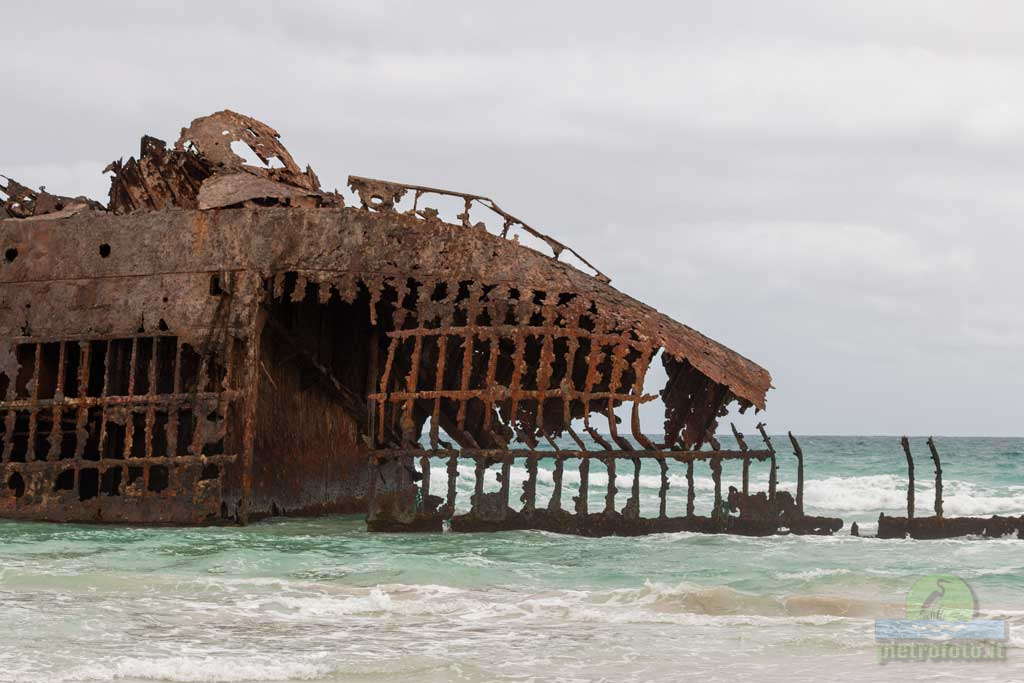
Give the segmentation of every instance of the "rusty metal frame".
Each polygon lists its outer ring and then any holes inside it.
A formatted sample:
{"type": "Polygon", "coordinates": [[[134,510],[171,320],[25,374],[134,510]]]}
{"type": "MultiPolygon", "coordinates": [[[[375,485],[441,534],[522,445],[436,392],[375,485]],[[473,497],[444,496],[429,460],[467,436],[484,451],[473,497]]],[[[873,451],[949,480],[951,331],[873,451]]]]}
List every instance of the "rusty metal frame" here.
{"type": "Polygon", "coordinates": [[[235,386],[233,354],[226,355],[218,378],[210,367],[221,360],[209,353],[201,353],[174,335],[143,334],[94,338],[88,340],[19,338],[13,346],[24,362],[5,373],[9,378],[0,401],[0,468],[8,482],[17,475],[22,487],[15,500],[0,502],[2,513],[23,516],[53,514],[52,501],[77,497],[83,501],[104,495],[172,499],[184,496],[191,500],[195,494],[176,481],[188,472],[193,481],[205,480],[204,468],[235,462],[238,453],[204,452],[207,448],[222,450],[225,437],[225,415],[242,396],[235,386]],[[45,363],[44,349],[57,347],[56,363],[45,363]],[[83,483],[82,471],[95,471],[96,485],[83,483]],[[161,468],[167,482],[151,482],[154,467],[161,468]],[[104,480],[117,470],[116,483],[104,491],[104,480]],[[183,357],[196,363],[187,376],[183,357]],[[91,375],[97,364],[102,376],[98,382],[91,375]],[[188,437],[184,450],[180,449],[180,436],[188,437]],[[71,472],[71,481],[57,481],[71,472]],[[216,416],[212,427],[206,415],[216,416]],[[92,353],[104,353],[97,362],[92,353]]]}
{"type": "Polygon", "coordinates": [[[721,490],[721,473],[723,461],[772,461],[775,453],[770,449],[723,450],[719,447],[714,450],[680,451],[605,450],[455,449],[403,448],[379,449],[370,456],[375,476],[384,482],[383,472],[390,471],[391,476],[408,471],[418,462],[422,476],[419,485],[407,483],[387,488],[377,485],[372,497],[368,521],[371,531],[437,531],[448,525],[454,531],[489,531],[513,529],[536,529],[590,536],[633,535],[679,531],[765,535],[786,531],[801,534],[832,534],[842,526],[842,520],[805,515],[788,492],[779,492],[772,502],[763,494],[747,495],[732,489],[727,501],[721,490]],[[639,480],[641,459],[656,460],[660,470],[659,504],[657,517],[641,517],[639,506],[639,480]],[[694,514],[693,466],[695,462],[707,462],[716,485],[711,515],[704,517],[694,514]],[[681,463],[687,466],[687,507],[685,516],[668,516],[669,463],[681,463]],[[588,510],[590,460],[599,459],[606,465],[608,476],[604,508],[599,513],[588,510]],[[562,509],[564,463],[574,460],[578,461],[580,480],[573,512],[562,509]],[[468,512],[456,513],[460,461],[473,463],[473,491],[468,512]],[[630,460],[634,465],[632,490],[622,510],[617,510],[616,461],[630,460]],[[552,460],[554,488],[546,505],[537,500],[537,473],[540,460],[552,460]],[[519,509],[511,505],[510,474],[512,463],[517,460],[523,462],[529,477],[523,482],[519,509]],[[431,496],[430,483],[431,459],[446,464],[447,484],[445,497],[431,496]],[[497,476],[501,488],[495,493],[484,493],[484,472],[496,465],[501,468],[497,476]],[[739,512],[739,517],[730,516],[726,511],[739,512]]]}

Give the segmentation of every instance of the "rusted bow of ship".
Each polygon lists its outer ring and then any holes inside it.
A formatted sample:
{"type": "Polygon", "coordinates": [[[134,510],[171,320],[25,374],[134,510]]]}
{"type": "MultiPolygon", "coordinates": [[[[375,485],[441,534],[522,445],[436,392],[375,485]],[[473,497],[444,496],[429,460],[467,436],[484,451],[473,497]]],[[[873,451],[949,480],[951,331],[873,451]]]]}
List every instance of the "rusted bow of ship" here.
{"type": "Polygon", "coordinates": [[[683,530],[741,533],[832,533],[842,521],[803,515],[803,453],[792,438],[798,481],[796,496],[777,489],[777,453],[762,426],[759,446],[724,450],[713,436],[728,407],[764,409],[769,372],[737,353],[616,290],[582,254],[478,195],[352,176],[348,180],[358,205],[346,206],[342,194],[323,190],[313,169],[299,167],[272,128],[245,115],[224,111],[194,120],[173,146],[143,136],[139,157],[112,162],[109,203],[52,194],[3,177],[0,236],[0,516],[30,519],[183,524],[241,522],[271,515],[365,511],[372,530],[468,530],[530,528],[594,535],[683,530]],[[659,510],[641,516],[639,472],[646,462],[660,474],[659,510]],[[710,515],[695,515],[694,467],[710,473],[715,483],[710,515]],[[657,400],[664,407],[663,433],[653,437],[640,430],[640,406],[657,400]],[[721,491],[721,467],[724,460],[743,461],[743,490],[721,491]],[[670,471],[686,473],[686,510],[669,511],[670,471]],[[608,475],[603,507],[589,506],[590,470],[596,464],[608,475]],[[749,491],[750,467],[769,467],[768,491],[749,491]],[[659,393],[644,392],[653,363],[662,365],[667,381],[659,393]],[[447,490],[431,491],[430,468],[445,467],[447,490]],[[578,472],[577,496],[563,501],[563,476],[578,472]],[[551,472],[552,493],[538,501],[538,470],[551,472]],[[618,494],[615,471],[633,473],[631,490],[618,494]],[[511,491],[512,466],[527,472],[519,491],[511,491]],[[446,221],[443,208],[455,206],[456,216],[446,221]]]}

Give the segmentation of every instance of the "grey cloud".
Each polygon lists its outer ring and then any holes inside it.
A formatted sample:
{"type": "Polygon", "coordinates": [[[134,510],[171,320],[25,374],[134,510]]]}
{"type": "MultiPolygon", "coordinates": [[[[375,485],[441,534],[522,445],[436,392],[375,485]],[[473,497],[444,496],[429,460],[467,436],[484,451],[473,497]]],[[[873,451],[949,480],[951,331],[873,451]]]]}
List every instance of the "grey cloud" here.
{"type": "MultiPolygon", "coordinates": [[[[192,117],[229,106],[275,125],[298,160],[312,164],[326,185],[341,186],[349,172],[489,193],[510,211],[564,239],[613,277],[616,286],[728,344],[772,370],[777,389],[769,395],[769,426],[809,433],[1018,434],[1019,395],[1024,383],[1024,326],[1019,317],[1024,102],[1018,83],[1024,64],[1024,7],[1017,3],[750,2],[635,3],[597,8],[597,3],[223,3],[181,4],[8,3],[3,46],[9,69],[0,142],[0,169],[66,194],[106,194],[100,170],[113,157],[133,154],[144,131],[171,140],[192,117]]],[[[644,423],[654,429],[660,416],[647,412],[644,423]]]]}

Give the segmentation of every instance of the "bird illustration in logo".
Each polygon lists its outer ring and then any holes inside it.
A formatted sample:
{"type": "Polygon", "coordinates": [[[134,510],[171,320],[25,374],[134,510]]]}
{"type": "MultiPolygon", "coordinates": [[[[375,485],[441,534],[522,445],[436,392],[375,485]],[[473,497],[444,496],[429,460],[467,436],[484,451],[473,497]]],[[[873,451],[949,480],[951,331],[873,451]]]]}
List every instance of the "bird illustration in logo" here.
{"type": "Polygon", "coordinates": [[[977,614],[977,602],[971,587],[960,578],[948,575],[932,575],[920,578],[913,586],[907,596],[906,606],[908,619],[940,621],[968,621],[977,614]]]}
{"type": "Polygon", "coordinates": [[[942,617],[942,600],[945,596],[946,588],[954,582],[946,578],[938,578],[936,581],[937,588],[930,593],[925,599],[921,605],[920,611],[922,616],[929,619],[940,620],[942,617]]]}

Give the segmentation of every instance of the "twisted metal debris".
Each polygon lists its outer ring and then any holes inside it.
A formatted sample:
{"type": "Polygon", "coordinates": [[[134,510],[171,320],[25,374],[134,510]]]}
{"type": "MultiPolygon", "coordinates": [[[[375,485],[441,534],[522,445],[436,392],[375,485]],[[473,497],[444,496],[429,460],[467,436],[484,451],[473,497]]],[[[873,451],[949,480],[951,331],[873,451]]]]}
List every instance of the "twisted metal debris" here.
{"type": "Polygon", "coordinates": [[[143,137],[138,158],[113,161],[109,204],[56,196],[7,181],[0,232],[0,516],[36,519],[165,523],[244,522],[267,515],[366,511],[371,530],[541,528],[594,535],[688,529],[742,533],[832,533],[842,521],[804,516],[802,506],[802,454],[794,438],[801,476],[797,499],[776,489],[776,451],[762,428],[765,449],[722,450],[712,435],[729,406],[763,408],[771,376],[748,359],[616,290],[584,256],[478,195],[352,176],[348,181],[361,206],[347,207],[341,193],[324,191],[313,169],[299,167],[270,126],[225,110],[193,121],[171,148],[155,137],[143,137]],[[659,516],[640,517],[638,477],[622,510],[617,509],[614,468],[626,462],[637,474],[644,459],[657,462],[661,475],[659,516]],[[707,461],[716,483],[713,514],[706,518],[694,515],[693,470],[707,461]],[[686,516],[669,517],[667,496],[671,463],[685,465],[689,487],[686,516]],[[609,471],[603,511],[588,509],[588,471],[596,459],[609,471]],[[639,406],[661,399],[665,433],[655,440],[640,430],[639,406]],[[460,460],[473,464],[475,480],[468,513],[456,510],[460,460]],[[581,481],[572,513],[561,507],[565,464],[577,464],[581,481]],[[722,460],[744,462],[744,490],[721,492],[722,460]],[[555,493],[546,504],[536,500],[538,463],[552,458],[555,493]],[[752,460],[771,463],[769,492],[750,494],[747,475],[752,460]],[[517,509],[510,507],[510,467],[518,458],[529,473],[517,509]],[[450,223],[426,203],[436,196],[461,198],[464,210],[450,223]],[[669,380],[659,394],[644,393],[648,370],[659,354],[669,380]],[[447,468],[448,484],[444,499],[429,491],[431,459],[447,468]],[[493,233],[469,214],[480,206],[499,221],[493,233]],[[499,467],[501,491],[484,492],[485,472],[499,467]],[[547,245],[550,256],[518,244],[520,232],[547,245]],[[246,164],[236,145],[247,146],[264,165],[246,164]],[[574,257],[589,274],[558,259],[574,257]]]}
{"type": "Polygon", "coordinates": [[[934,437],[929,437],[926,441],[934,467],[934,515],[930,517],[915,517],[915,466],[908,437],[903,436],[899,442],[906,459],[908,471],[907,514],[903,517],[879,514],[877,534],[879,538],[896,538],[931,539],[952,538],[965,536],[998,537],[1014,534],[1019,538],[1024,538],[1024,515],[1015,517],[995,515],[987,518],[979,517],[945,517],[943,507],[943,473],[940,456],[934,437]]]}

